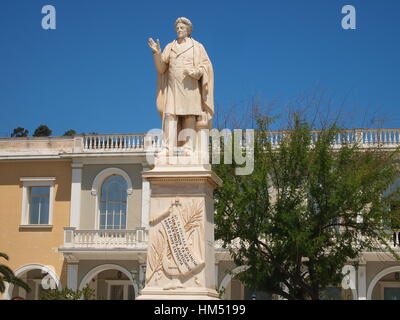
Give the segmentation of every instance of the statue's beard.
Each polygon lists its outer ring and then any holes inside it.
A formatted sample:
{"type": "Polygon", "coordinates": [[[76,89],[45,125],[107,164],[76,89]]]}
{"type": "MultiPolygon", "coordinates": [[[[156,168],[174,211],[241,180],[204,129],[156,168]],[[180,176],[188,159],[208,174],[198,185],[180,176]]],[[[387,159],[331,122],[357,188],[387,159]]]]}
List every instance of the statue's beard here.
{"type": "Polygon", "coordinates": [[[190,35],[186,34],[181,34],[183,35],[177,34],[178,38],[179,39],[183,39],[188,37],[190,35]]]}

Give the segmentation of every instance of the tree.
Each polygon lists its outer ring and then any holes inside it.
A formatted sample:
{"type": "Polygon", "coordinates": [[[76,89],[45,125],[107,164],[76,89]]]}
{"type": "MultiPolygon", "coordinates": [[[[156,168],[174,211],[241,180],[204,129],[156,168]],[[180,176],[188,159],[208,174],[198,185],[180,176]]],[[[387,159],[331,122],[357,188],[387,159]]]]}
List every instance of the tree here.
{"type": "Polygon", "coordinates": [[[398,224],[398,210],[388,210],[392,204],[398,202],[398,191],[388,194],[387,190],[395,181],[399,174],[397,163],[398,153],[379,149],[361,149],[359,145],[342,140],[342,146],[338,149],[333,147],[333,140],[338,138],[339,129],[335,124],[327,126],[320,131],[317,139],[312,139],[311,124],[297,115],[293,119],[289,128],[281,138],[279,147],[273,147],[269,139],[270,118],[257,115],[256,120],[254,155],[254,172],[247,176],[235,176],[236,163],[214,165],[214,170],[223,180],[223,185],[215,191],[216,203],[216,239],[221,239],[238,266],[249,266],[236,277],[246,285],[259,290],[268,291],[288,299],[319,299],[321,291],[328,286],[340,284],[343,277],[341,270],[350,261],[356,261],[364,251],[381,250],[389,252],[398,258],[389,245],[390,235],[387,229],[388,223],[398,224]]]}
{"type": "MultiPolygon", "coordinates": [[[[31,290],[27,283],[26,283],[22,280],[14,275],[13,271],[7,266],[3,264],[0,264],[0,293],[4,293],[5,289],[5,283],[7,283],[15,285],[22,288],[28,292],[32,291],[31,290]]],[[[9,256],[5,254],[0,252],[0,258],[4,258],[5,260],[9,260],[9,256]]]]}
{"type": "Polygon", "coordinates": [[[63,290],[53,289],[47,290],[41,293],[40,297],[38,298],[41,300],[93,300],[95,296],[94,290],[87,286],[81,290],[74,290],[67,288],[61,289],[63,290]]]}
{"type": "Polygon", "coordinates": [[[46,137],[51,136],[52,132],[46,125],[40,125],[35,131],[33,135],[35,137],[46,137]]]}
{"type": "Polygon", "coordinates": [[[74,136],[76,133],[76,131],[72,129],[71,129],[67,131],[62,135],[65,136],[74,136]]]}
{"type": "Polygon", "coordinates": [[[11,132],[11,137],[27,137],[29,133],[29,131],[24,128],[20,127],[16,127],[18,128],[14,128],[12,134],[11,132]]]}

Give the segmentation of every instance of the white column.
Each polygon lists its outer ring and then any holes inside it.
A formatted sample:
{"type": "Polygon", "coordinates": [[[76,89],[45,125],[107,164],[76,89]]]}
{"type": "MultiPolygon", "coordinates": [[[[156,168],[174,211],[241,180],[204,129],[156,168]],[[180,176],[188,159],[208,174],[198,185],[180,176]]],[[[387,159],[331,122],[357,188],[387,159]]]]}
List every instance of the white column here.
{"type": "Polygon", "coordinates": [[[138,281],[139,293],[144,288],[145,284],[145,279],[146,267],[146,263],[139,265],[139,277],[138,281]]]}
{"type": "Polygon", "coordinates": [[[215,284],[216,288],[219,288],[218,277],[218,261],[216,261],[215,266],[215,284]]]}
{"type": "Polygon", "coordinates": [[[67,286],[69,289],[76,290],[78,289],[78,265],[79,261],[75,259],[67,259],[67,286]]]}
{"type": "Polygon", "coordinates": [[[358,300],[366,300],[367,298],[367,292],[366,273],[366,264],[361,264],[358,266],[357,275],[358,288],[357,292],[358,296],[358,300]]]}
{"type": "MultiPolygon", "coordinates": [[[[149,226],[149,222],[150,202],[150,194],[151,192],[150,187],[150,183],[146,179],[142,178],[142,209],[141,222],[141,226],[146,228],[146,230],[149,226]]],[[[150,170],[150,168],[143,166],[143,172],[150,170]]]]}
{"type": "MultiPolygon", "coordinates": [[[[22,287],[18,287],[18,296],[22,297],[22,298],[26,299],[27,295],[26,289],[25,291],[22,287]]],[[[26,275],[20,279],[24,280],[23,281],[27,282],[27,277],[26,275]]]]}
{"type": "Polygon", "coordinates": [[[81,197],[82,170],[83,164],[80,162],[74,162],[71,164],[72,168],[72,172],[71,193],[71,199],[70,222],[71,227],[79,228],[80,213],[81,197]]]}

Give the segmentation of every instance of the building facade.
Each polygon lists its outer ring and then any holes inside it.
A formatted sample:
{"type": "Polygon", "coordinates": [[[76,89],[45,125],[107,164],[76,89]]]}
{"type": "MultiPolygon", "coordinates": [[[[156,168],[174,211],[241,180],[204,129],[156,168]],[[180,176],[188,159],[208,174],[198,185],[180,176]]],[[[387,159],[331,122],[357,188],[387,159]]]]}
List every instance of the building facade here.
{"type": "MultiPolygon", "coordinates": [[[[152,168],[146,156],[148,149],[159,147],[159,139],[142,135],[105,135],[77,136],[71,137],[15,138],[0,138],[0,251],[8,254],[10,258],[8,264],[15,273],[29,284],[33,290],[28,294],[23,290],[9,285],[1,298],[6,299],[18,296],[28,299],[38,299],[42,291],[54,287],[62,288],[81,289],[88,286],[94,290],[97,299],[117,299],[121,300],[136,299],[144,285],[148,234],[149,207],[151,190],[148,182],[142,179],[142,172],[152,168]]],[[[392,259],[388,254],[368,252],[364,254],[355,273],[355,287],[345,290],[341,288],[328,288],[326,296],[339,299],[400,299],[400,262],[392,259]]],[[[266,292],[256,292],[244,286],[234,276],[246,268],[236,267],[228,253],[216,241],[215,250],[215,261],[217,289],[222,299],[276,299],[266,292]]],[[[399,145],[399,133],[397,129],[395,137],[386,141],[386,146],[390,149],[399,145]]],[[[398,234],[394,231],[394,246],[398,245],[398,234]]],[[[366,140],[365,146],[374,145],[374,140],[366,140]]],[[[394,137],[388,130],[388,137],[394,137]]]]}

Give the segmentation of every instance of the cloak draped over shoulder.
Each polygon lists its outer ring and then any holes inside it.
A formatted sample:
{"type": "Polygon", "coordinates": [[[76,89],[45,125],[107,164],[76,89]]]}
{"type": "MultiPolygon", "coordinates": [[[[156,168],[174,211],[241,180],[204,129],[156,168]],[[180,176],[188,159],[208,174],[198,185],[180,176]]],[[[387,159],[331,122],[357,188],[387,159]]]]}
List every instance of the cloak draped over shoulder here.
{"type": "Polygon", "coordinates": [[[156,100],[157,108],[162,119],[164,112],[179,115],[199,115],[203,112],[208,112],[212,118],[214,111],[214,99],[213,95],[214,87],[214,76],[211,62],[202,44],[191,38],[189,38],[194,44],[181,52],[177,52],[176,40],[168,44],[162,53],[154,55],[157,72],[157,87],[156,100]],[[198,79],[187,76],[183,77],[183,70],[188,67],[198,71],[198,79]],[[199,95],[198,103],[195,95],[199,95]]]}

